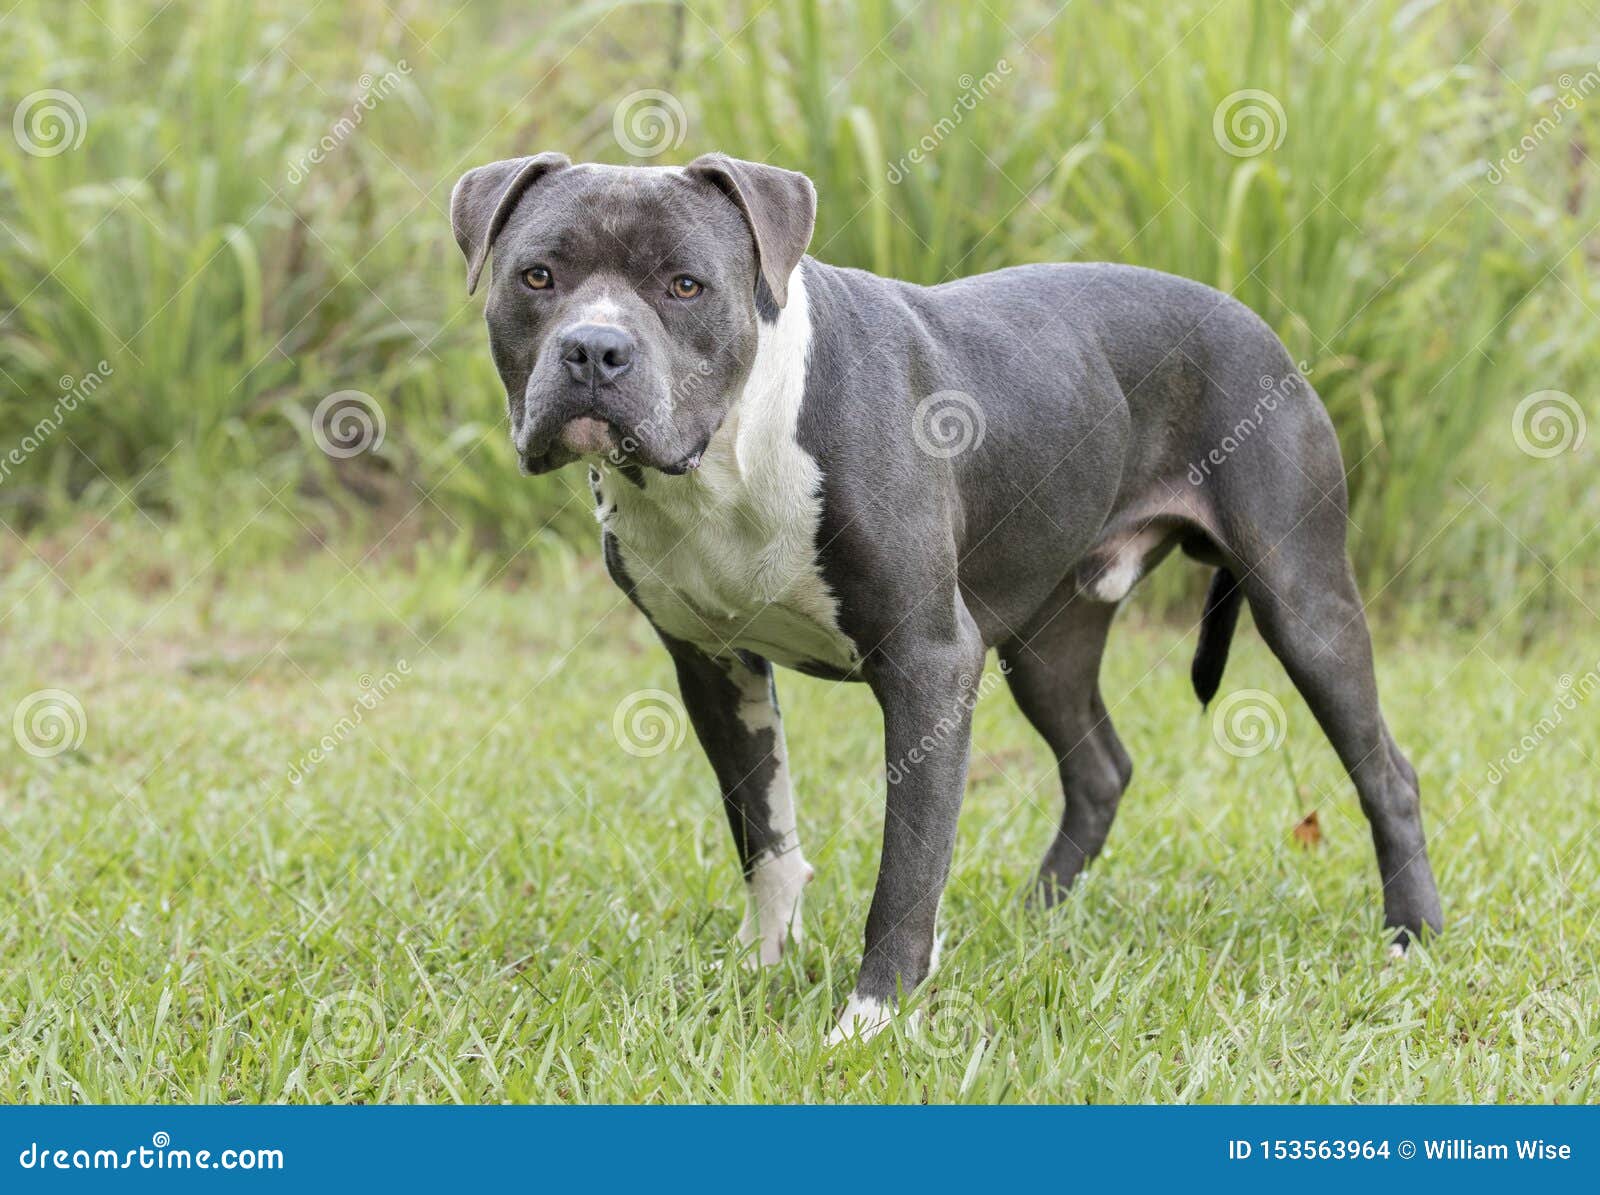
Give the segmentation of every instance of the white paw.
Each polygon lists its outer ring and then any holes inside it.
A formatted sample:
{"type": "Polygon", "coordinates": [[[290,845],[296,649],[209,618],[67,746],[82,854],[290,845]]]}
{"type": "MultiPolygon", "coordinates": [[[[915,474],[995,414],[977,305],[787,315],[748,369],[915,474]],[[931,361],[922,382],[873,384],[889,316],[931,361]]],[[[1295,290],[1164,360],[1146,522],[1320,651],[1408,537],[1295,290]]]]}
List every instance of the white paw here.
{"type": "Polygon", "coordinates": [[[835,1027],[824,1040],[827,1047],[835,1047],[848,1040],[868,1041],[888,1025],[892,1012],[884,1003],[852,993],[835,1027]]]}
{"type": "Polygon", "coordinates": [[[802,939],[802,890],[814,877],[814,869],[795,848],[778,854],[765,856],[756,863],[748,884],[745,915],[737,939],[747,950],[744,965],[750,968],[778,965],[790,940],[799,945],[802,939]]]}
{"type": "Polygon", "coordinates": [[[1397,942],[1390,944],[1387,951],[1388,958],[1392,960],[1403,961],[1407,960],[1408,954],[1405,946],[1397,942]]]}

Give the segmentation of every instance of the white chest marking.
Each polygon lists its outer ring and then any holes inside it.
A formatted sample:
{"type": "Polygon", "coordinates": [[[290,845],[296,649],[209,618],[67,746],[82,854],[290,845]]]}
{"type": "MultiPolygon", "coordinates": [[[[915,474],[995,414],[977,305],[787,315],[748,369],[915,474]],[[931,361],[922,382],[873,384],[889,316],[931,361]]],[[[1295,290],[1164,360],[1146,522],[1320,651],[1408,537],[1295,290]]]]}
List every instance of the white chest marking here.
{"type": "Polygon", "coordinates": [[[819,466],[797,441],[797,421],[804,393],[811,327],[802,266],[791,276],[788,302],[775,323],[760,324],[757,354],[748,382],[704,454],[699,469],[677,477],[647,471],[642,489],[613,474],[599,479],[599,521],[614,537],[643,607],[665,631],[722,658],[741,648],[786,665],[817,663],[848,673],[860,664],[856,648],[838,627],[836,603],[816,567],[816,537],[821,511],[819,466]]]}

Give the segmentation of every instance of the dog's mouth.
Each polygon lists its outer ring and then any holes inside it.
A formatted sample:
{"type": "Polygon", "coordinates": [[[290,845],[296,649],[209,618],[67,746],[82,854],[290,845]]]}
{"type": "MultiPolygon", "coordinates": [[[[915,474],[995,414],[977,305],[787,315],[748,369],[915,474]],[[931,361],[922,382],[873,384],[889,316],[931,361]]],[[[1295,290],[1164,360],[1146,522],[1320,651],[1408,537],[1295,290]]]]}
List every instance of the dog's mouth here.
{"type": "Polygon", "coordinates": [[[597,455],[615,450],[624,440],[609,421],[586,415],[569,420],[561,429],[557,437],[557,445],[580,457],[597,455]]]}
{"type": "Polygon", "coordinates": [[[641,452],[638,440],[610,422],[593,416],[579,416],[565,423],[549,447],[542,453],[524,451],[519,454],[519,465],[525,474],[536,475],[548,472],[585,457],[599,457],[616,467],[651,468],[668,475],[680,475],[698,469],[708,444],[704,443],[677,459],[662,464],[641,452]]]}

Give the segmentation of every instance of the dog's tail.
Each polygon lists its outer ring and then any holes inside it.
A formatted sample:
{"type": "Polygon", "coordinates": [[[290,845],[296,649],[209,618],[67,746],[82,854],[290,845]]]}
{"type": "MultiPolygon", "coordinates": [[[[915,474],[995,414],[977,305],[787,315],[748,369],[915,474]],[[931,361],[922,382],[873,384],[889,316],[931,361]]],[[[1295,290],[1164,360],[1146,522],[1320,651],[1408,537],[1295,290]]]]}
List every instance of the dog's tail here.
{"type": "Polygon", "coordinates": [[[1233,574],[1226,568],[1219,568],[1214,574],[1207,592],[1200,626],[1197,650],[1191,668],[1191,679],[1196,693],[1203,707],[1207,706],[1219,688],[1244,595],[1233,574]]]}

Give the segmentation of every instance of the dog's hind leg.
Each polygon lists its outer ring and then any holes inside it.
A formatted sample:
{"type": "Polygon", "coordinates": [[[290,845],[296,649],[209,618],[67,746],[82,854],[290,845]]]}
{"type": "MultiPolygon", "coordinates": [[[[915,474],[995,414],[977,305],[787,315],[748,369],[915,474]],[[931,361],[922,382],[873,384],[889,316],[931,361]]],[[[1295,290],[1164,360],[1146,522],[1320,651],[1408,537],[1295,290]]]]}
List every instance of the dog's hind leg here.
{"type": "Polygon", "coordinates": [[[1372,832],[1383,890],[1386,924],[1397,931],[1396,942],[1402,947],[1426,925],[1436,931],[1443,925],[1440,903],[1427,854],[1415,771],[1399,750],[1381,714],[1368,629],[1362,604],[1343,550],[1343,536],[1321,545],[1328,550],[1297,551],[1292,562],[1276,551],[1244,574],[1243,584],[1260,632],[1300,691],[1352,779],[1372,832]]]}
{"type": "Polygon", "coordinates": [[[1343,471],[1333,427],[1310,390],[1282,403],[1227,464],[1191,493],[1191,501],[1205,507],[1210,534],[1251,607],[1258,630],[1288,672],[1354,782],[1373,837],[1384,896],[1385,919],[1402,947],[1425,927],[1441,927],[1440,903],[1426,850],[1416,774],[1395,743],[1381,713],[1365,613],[1346,552],[1347,503],[1343,471]]]}
{"type": "Polygon", "coordinates": [[[1354,782],[1372,833],[1383,891],[1385,919],[1402,947],[1424,927],[1441,928],[1440,903],[1426,850],[1415,771],[1397,748],[1381,713],[1367,622],[1346,551],[1347,492],[1338,439],[1326,409],[1263,323],[1224,315],[1216,324],[1206,375],[1208,386],[1186,446],[1189,459],[1187,485],[1174,474],[1169,483],[1210,546],[1195,554],[1228,572],[1214,586],[1194,678],[1203,701],[1219,679],[1235,601],[1232,578],[1248,601],[1258,629],[1293,681],[1354,782]]]}
{"type": "Polygon", "coordinates": [[[1117,605],[1072,595],[1059,606],[1052,605],[1037,621],[1038,629],[1002,645],[1001,656],[1013,695],[1026,718],[1045,739],[1057,759],[1065,802],[1057,834],[1041,866],[1035,900],[1047,906],[1056,902],[1085,866],[1103,847],[1122,796],[1132,777],[1132,762],[1114,730],[1100,693],[1098,680],[1104,644],[1117,605]]]}
{"type": "Polygon", "coordinates": [[[769,661],[746,653],[727,659],[715,659],[693,647],[662,634],[676,665],[680,688],[689,717],[717,777],[746,883],[746,908],[738,939],[746,947],[755,947],[755,960],[767,966],[778,963],[788,943],[802,938],[801,911],[803,889],[814,873],[801,852],[787,763],[787,750],[769,661]]]}

